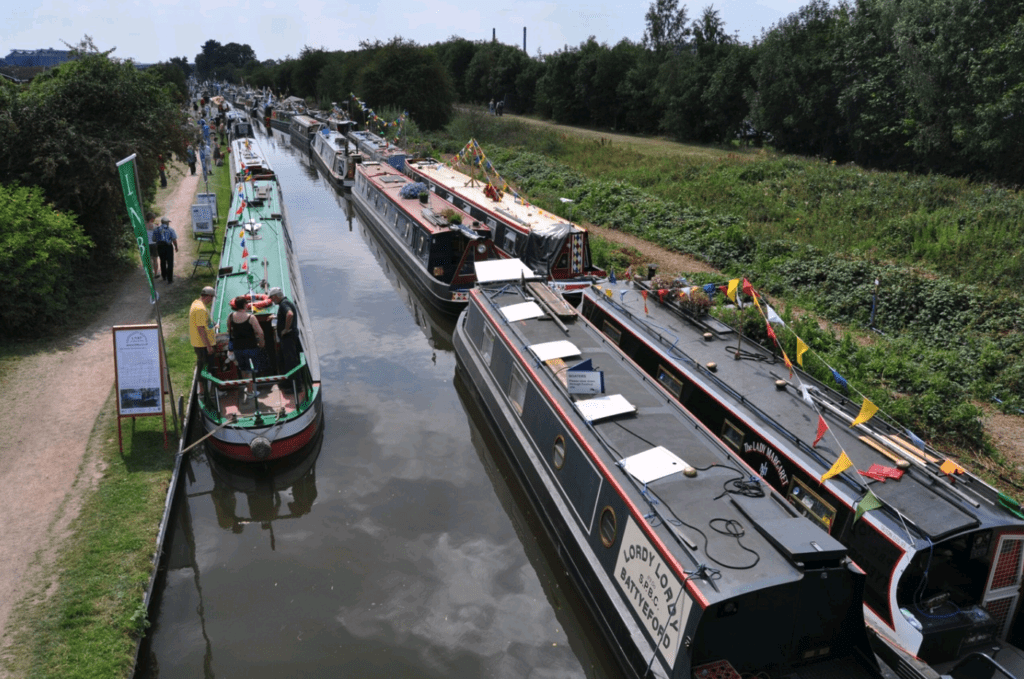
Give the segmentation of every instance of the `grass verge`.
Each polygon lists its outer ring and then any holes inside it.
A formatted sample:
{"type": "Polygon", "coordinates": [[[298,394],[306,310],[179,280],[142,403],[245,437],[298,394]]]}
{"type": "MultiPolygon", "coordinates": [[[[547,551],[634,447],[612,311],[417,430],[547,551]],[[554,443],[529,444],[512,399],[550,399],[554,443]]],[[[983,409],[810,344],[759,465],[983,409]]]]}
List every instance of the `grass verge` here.
{"type": "MultiPolygon", "coordinates": [[[[168,440],[165,448],[161,417],[147,417],[122,420],[123,454],[118,445],[116,410],[113,389],[92,431],[74,491],[82,494],[82,505],[55,557],[37,556],[35,572],[40,574],[32,592],[13,610],[8,629],[15,630],[4,661],[12,677],[119,679],[131,673],[136,643],[149,625],[143,601],[153,566],[155,545],[177,447],[169,402],[167,409],[168,440]],[[92,489],[93,477],[99,470],[100,476],[92,489]]],[[[191,303],[211,277],[198,274],[193,278],[179,274],[174,287],[161,288],[161,312],[174,399],[188,394],[196,358],[188,339],[187,316],[191,303]]],[[[218,194],[218,242],[222,242],[224,217],[229,213],[230,174],[226,166],[216,169],[209,187],[218,194]]],[[[183,273],[191,263],[182,262],[177,265],[183,273]]],[[[179,238],[186,237],[186,229],[179,229],[179,238]]]]}

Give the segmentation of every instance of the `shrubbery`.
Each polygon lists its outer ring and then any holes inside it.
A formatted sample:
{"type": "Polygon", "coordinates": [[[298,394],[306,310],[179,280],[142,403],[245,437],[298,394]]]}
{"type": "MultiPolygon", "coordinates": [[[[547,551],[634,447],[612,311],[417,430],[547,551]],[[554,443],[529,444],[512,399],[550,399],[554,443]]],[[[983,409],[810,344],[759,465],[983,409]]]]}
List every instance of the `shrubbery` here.
{"type": "Polygon", "coordinates": [[[72,271],[78,263],[88,258],[92,243],[72,214],[58,211],[44,201],[41,189],[0,184],[0,269],[5,273],[6,301],[0,308],[0,335],[7,337],[20,337],[37,334],[40,327],[57,320],[66,312],[74,294],[72,271]]]}

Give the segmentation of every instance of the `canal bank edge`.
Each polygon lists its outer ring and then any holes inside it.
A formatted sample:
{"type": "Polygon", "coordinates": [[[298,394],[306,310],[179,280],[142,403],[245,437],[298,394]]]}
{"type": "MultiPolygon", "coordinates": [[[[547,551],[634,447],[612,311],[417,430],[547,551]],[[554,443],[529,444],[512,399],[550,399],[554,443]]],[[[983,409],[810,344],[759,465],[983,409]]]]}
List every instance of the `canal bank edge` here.
{"type": "MultiPolygon", "coordinates": [[[[103,676],[128,676],[136,636],[146,625],[141,596],[152,575],[154,544],[177,446],[168,402],[169,447],[165,450],[159,417],[125,421],[125,455],[119,455],[114,413],[111,326],[153,322],[155,318],[141,266],[121,280],[108,308],[86,329],[65,339],[71,350],[47,349],[21,359],[4,378],[18,398],[0,413],[0,424],[10,435],[11,447],[0,462],[0,479],[7,501],[0,510],[0,554],[8,568],[0,569],[0,678],[20,676],[18,667],[47,671],[39,649],[48,645],[55,660],[71,641],[63,637],[88,624],[63,625],[59,602],[98,596],[87,608],[94,614],[108,609],[109,599],[135,601],[127,628],[115,632],[123,637],[125,655],[113,661],[124,668],[103,676]],[[108,531],[121,538],[129,527],[113,523],[97,500],[101,486],[112,495],[127,491],[129,512],[137,522],[131,558],[120,552],[113,572],[104,561],[91,576],[120,582],[116,594],[99,591],[81,582],[66,582],[70,578],[89,581],[89,573],[71,565],[77,556],[103,548],[104,540],[94,545],[96,534],[108,531]]],[[[168,188],[159,190],[156,201],[180,237],[173,284],[157,280],[175,398],[188,394],[195,359],[187,340],[187,307],[206,281],[203,268],[190,278],[196,246],[191,237],[190,208],[200,184],[200,177],[189,174],[183,162],[170,166],[168,188]]],[[[89,657],[75,659],[80,668],[89,657]]],[[[102,623],[116,623],[116,614],[102,623]]],[[[124,547],[106,542],[117,551],[124,547]]]]}

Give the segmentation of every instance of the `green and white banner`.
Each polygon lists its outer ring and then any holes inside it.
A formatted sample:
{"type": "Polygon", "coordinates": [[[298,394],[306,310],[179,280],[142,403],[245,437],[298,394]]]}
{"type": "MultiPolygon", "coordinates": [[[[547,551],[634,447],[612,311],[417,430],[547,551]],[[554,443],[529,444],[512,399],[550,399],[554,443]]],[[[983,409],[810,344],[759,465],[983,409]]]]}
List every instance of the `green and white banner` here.
{"type": "Polygon", "coordinates": [[[135,154],[132,155],[118,162],[117,165],[126,206],[132,225],[137,245],[151,292],[151,301],[155,303],[157,295],[154,285],[150,256],[149,239],[139,198],[135,169],[135,154]]]}

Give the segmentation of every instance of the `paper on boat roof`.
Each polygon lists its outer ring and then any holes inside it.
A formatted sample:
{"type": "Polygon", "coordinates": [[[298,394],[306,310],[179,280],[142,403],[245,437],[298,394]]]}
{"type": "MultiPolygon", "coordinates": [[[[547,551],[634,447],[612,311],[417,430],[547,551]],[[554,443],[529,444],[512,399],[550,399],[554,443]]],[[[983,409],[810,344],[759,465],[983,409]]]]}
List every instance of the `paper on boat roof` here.
{"type": "Polygon", "coordinates": [[[630,403],[620,394],[606,396],[573,402],[575,407],[586,420],[592,422],[617,415],[636,412],[636,407],[630,403]]]}
{"type": "Polygon", "coordinates": [[[555,341],[531,345],[528,347],[537,357],[541,361],[545,361],[572,356],[578,356],[581,352],[572,342],[565,340],[555,341]]]}
{"type": "Polygon", "coordinates": [[[536,274],[520,260],[516,258],[503,259],[474,262],[477,284],[504,281],[516,281],[522,278],[529,280],[537,278],[536,274]]]}
{"type": "Polygon", "coordinates": [[[501,308],[501,312],[508,322],[512,322],[540,317],[544,315],[544,311],[534,302],[526,302],[507,306],[501,308]]]}
{"type": "Polygon", "coordinates": [[[645,484],[685,470],[688,466],[683,460],[667,449],[662,446],[658,446],[628,457],[622,460],[622,467],[641,483],[645,484]]]}

